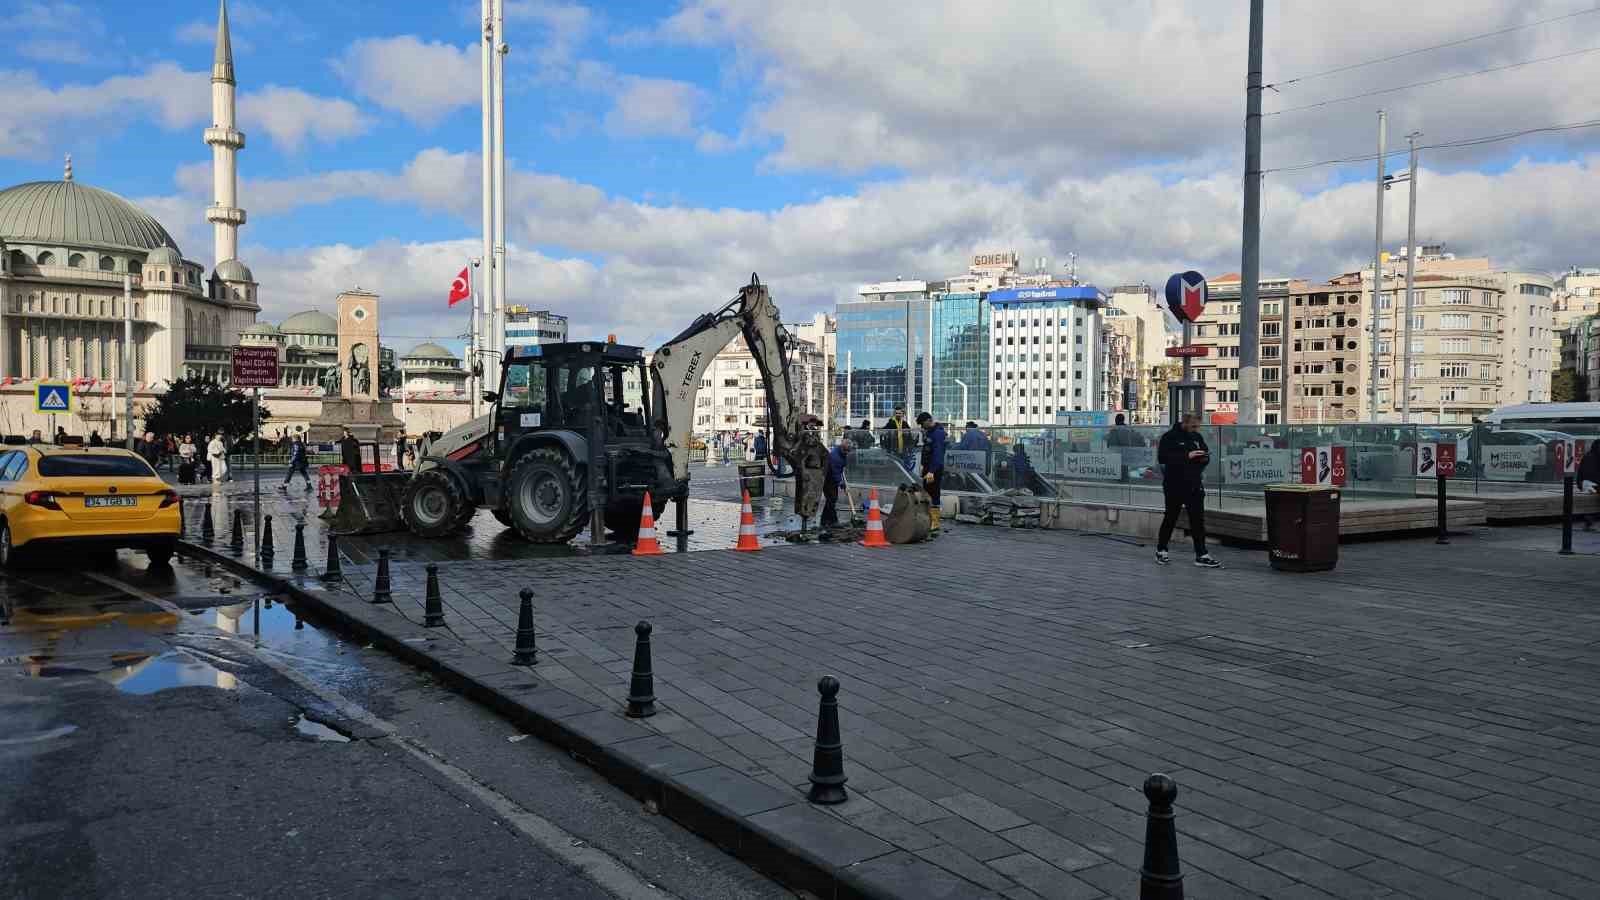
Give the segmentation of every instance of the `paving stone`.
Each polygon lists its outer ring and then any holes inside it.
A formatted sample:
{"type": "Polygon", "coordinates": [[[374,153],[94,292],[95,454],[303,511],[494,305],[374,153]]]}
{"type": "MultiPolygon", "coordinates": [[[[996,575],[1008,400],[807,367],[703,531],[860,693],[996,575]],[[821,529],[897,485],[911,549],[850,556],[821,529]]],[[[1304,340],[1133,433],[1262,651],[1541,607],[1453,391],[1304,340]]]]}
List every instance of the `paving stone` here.
{"type": "Polygon", "coordinates": [[[786,806],[749,816],[751,822],[773,836],[775,840],[797,848],[833,866],[844,867],[893,852],[891,845],[808,805],[786,806]]]}
{"type": "Polygon", "coordinates": [[[888,854],[853,866],[842,876],[847,884],[864,886],[880,895],[900,896],[925,900],[975,900],[992,895],[983,888],[913,854],[902,851],[888,854]]]}

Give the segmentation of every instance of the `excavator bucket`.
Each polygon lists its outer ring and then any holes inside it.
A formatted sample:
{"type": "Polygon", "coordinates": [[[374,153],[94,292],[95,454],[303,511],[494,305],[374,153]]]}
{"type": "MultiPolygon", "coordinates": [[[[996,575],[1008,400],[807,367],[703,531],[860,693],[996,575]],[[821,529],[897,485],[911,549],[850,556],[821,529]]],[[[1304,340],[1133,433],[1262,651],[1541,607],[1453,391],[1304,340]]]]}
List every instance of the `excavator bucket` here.
{"type": "Polygon", "coordinates": [[[893,507],[884,524],[885,535],[891,544],[915,543],[925,541],[931,531],[931,498],[920,485],[901,485],[897,491],[893,507]]]}
{"type": "Polygon", "coordinates": [[[342,535],[369,534],[405,530],[406,526],[400,514],[402,495],[411,476],[409,472],[381,472],[339,476],[339,506],[329,526],[333,533],[342,535]]]}

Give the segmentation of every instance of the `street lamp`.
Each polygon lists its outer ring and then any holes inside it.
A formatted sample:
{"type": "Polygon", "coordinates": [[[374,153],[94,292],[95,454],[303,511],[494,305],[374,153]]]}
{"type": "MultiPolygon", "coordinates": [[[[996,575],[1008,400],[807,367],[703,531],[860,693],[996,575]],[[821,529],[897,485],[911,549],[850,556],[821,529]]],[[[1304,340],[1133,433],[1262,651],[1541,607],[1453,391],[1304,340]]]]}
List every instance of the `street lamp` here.
{"type": "Polygon", "coordinates": [[[953,381],[961,388],[962,396],[961,410],[962,409],[961,419],[963,423],[970,420],[968,413],[968,385],[960,379],[956,378],[953,381]]]}

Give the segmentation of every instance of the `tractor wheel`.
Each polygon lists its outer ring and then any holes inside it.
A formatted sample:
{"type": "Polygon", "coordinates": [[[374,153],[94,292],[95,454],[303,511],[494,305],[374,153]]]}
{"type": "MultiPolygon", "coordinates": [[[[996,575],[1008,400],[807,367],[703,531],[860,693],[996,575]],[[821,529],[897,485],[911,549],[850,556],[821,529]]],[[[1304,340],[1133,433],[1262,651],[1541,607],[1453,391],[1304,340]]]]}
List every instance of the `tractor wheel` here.
{"type": "Polygon", "coordinates": [[[491,511],[494,518],[507,528],[515,528],[515,522],[509,512],[503,509],[496,508],[491,511]]]}
{"type": "Polygon", "coordinates": [[[476,505],[468,495],[463,491],[464,502],[455,519],[453,531],[458,532],[465,529],[469,525],[476,515],[478,510],[476,505]]]}
{"type": "Polygon", "coordinates": [[[463,508],[472,509],[471,505],[458,481],[443,469],[435,468],[424,471],[412,478],[404,491],[401,508],[403,518],[412,532],[423,537],[433,538],[449,536],[460,530],[459,521],[463,508]]]}
{"type": "Polygon", "coordinates": [[[551,449],[535,449],[514,462],[506,479],[507,506],[516,528],[525,539],[535,543],[567,543],[584,529],[589,516],[585,480],[564,453],[551,449]]]}

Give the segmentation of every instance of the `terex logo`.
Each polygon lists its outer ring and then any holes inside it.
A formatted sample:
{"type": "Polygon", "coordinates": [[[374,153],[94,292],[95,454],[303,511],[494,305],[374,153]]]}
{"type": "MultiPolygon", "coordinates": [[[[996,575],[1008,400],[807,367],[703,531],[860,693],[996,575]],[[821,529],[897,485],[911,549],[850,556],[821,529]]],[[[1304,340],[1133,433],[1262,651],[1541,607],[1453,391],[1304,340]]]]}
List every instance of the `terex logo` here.
{"type": "Polygon", "coordinates": [[[684,378],[681,384],[682,387],[689,387],[694,380],[698,369],[698,365],[702,358],[702,351],[696,351],[691,359],[684,378]]]}

